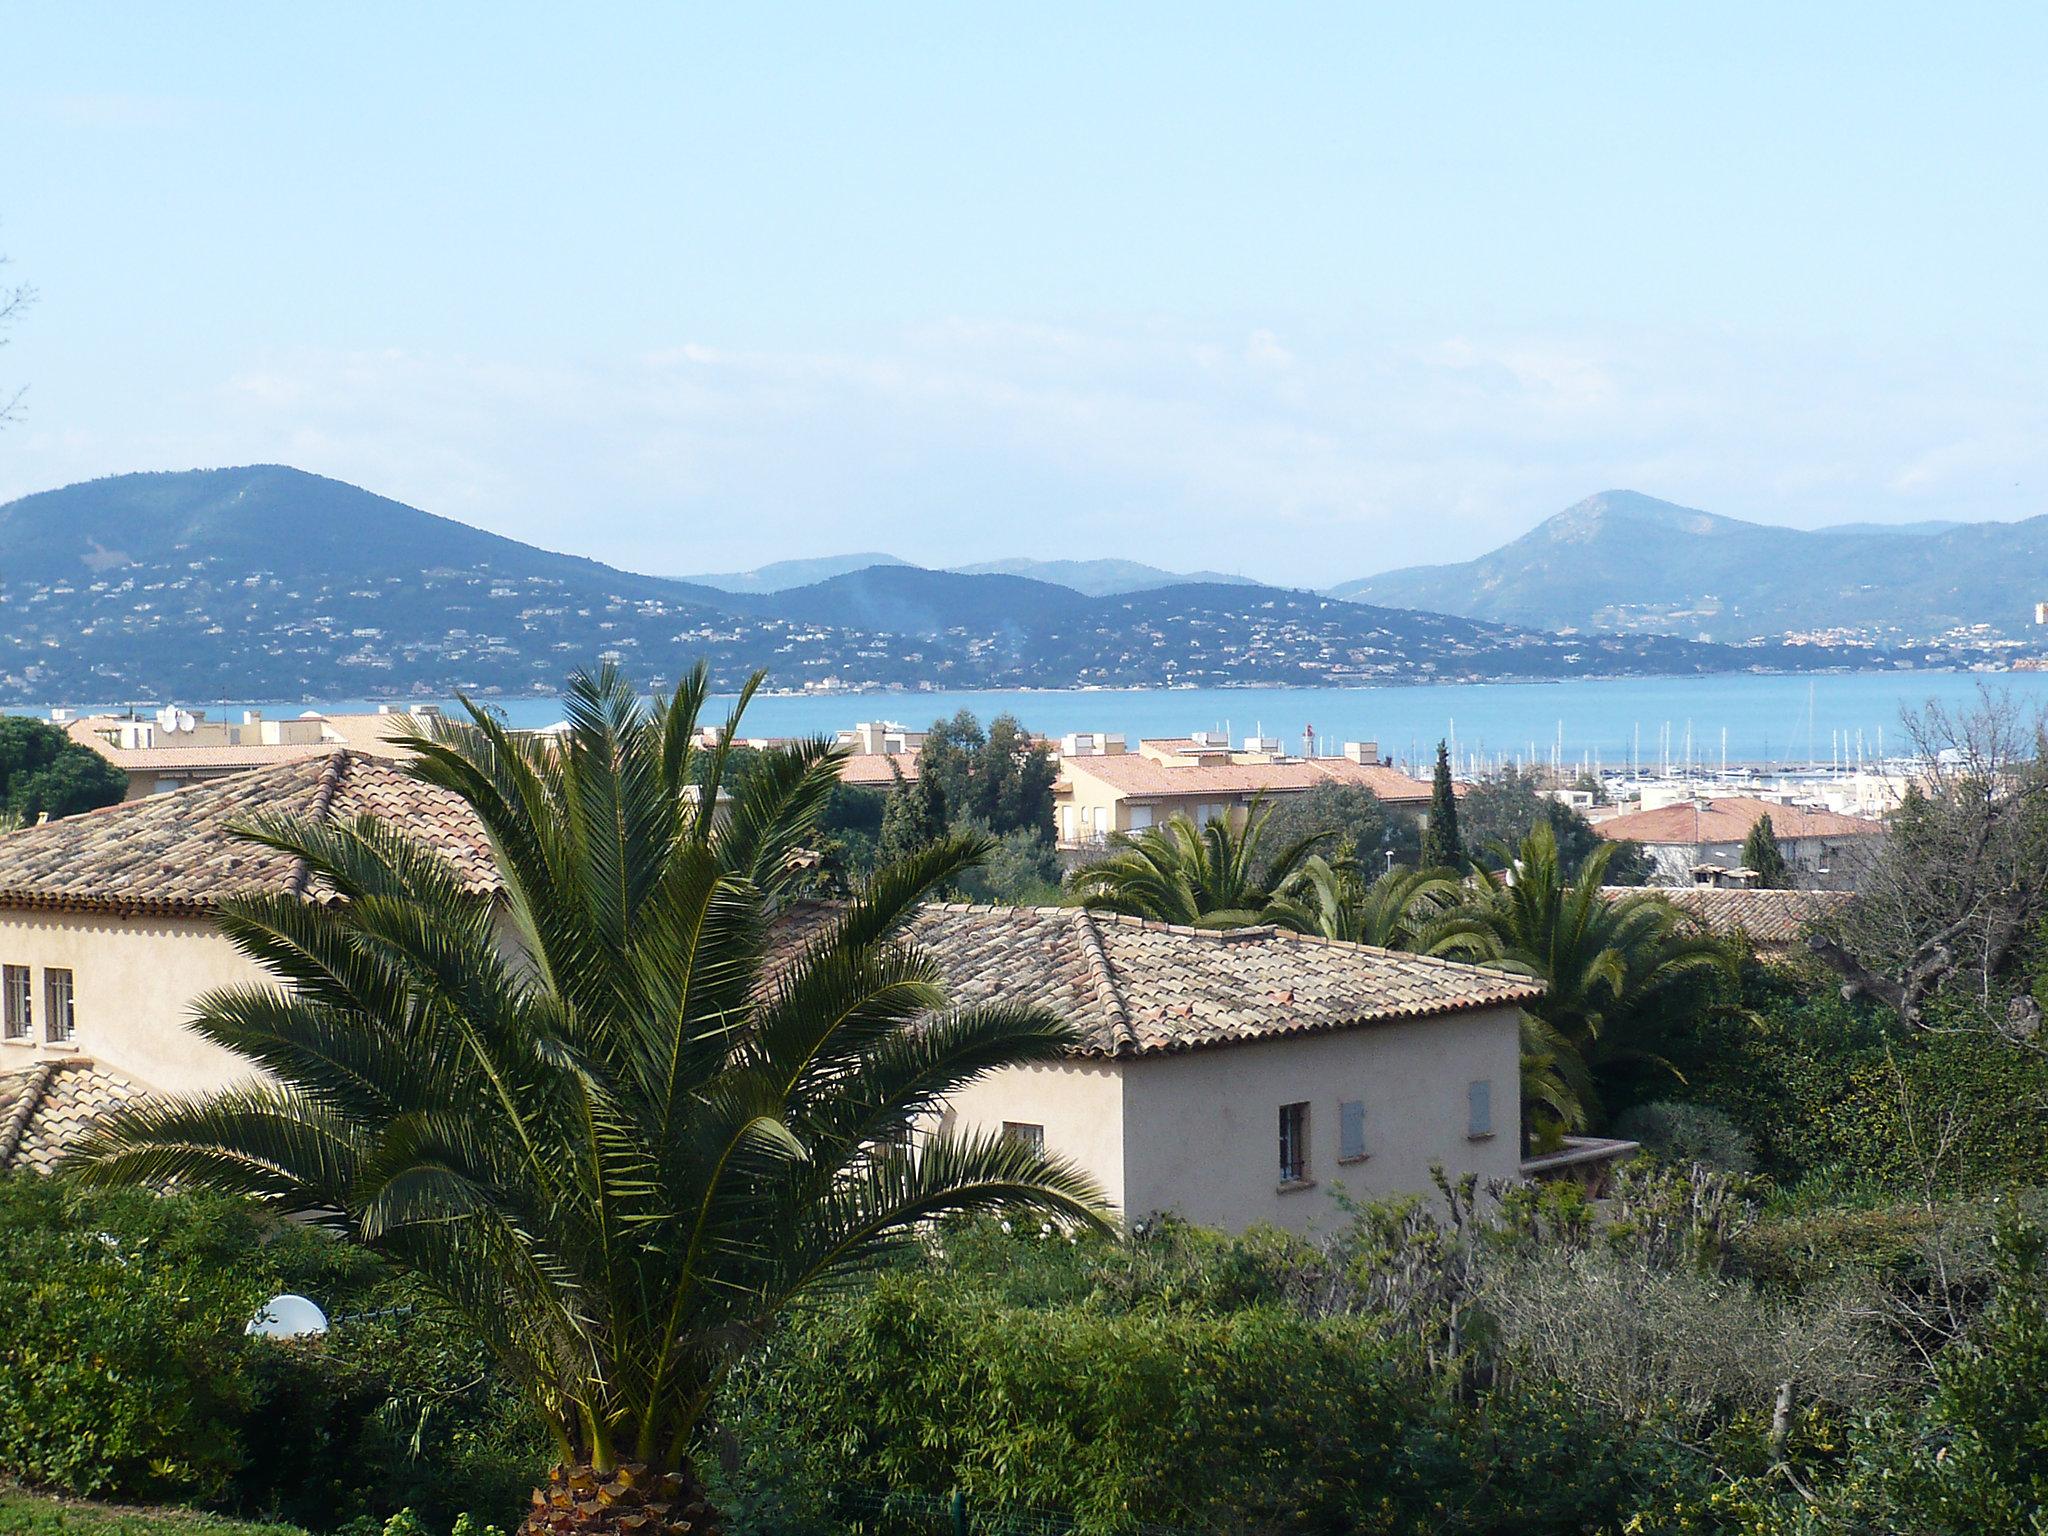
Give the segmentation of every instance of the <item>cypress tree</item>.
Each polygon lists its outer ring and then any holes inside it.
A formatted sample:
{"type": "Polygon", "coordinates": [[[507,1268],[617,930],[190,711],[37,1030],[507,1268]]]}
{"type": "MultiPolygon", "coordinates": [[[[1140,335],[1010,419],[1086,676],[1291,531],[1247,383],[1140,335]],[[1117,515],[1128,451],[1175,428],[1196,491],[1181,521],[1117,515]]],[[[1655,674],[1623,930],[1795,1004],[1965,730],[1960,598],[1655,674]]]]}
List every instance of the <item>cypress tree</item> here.
{"type": "Polygon", "coordinates": [[[1439,740],[1430,806],[1422,850],[1423,866],[1461,870],[1465,867],[1466,859],[1458,828],[1456,802],[1453,791],[1450,765],[1446,742],[1439,740]]]}
{"type": "Polygon", "coordinates": [[[1754,823],[1746,836],[1742,851],[1742,864],[1758,873],[1760,887],[1768,889],[1787,889],[1791,887],[1791,872],[1776,837],[1771,817],[1766,813],[1754,823]]]}

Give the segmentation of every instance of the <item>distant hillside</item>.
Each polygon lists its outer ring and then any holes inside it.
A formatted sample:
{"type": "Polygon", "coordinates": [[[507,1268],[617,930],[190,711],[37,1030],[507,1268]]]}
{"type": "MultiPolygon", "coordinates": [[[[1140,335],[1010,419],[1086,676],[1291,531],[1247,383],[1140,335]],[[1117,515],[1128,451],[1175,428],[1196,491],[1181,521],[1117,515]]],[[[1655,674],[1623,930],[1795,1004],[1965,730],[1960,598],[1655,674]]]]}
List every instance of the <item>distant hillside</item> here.
{"type": "Polygon", "coordinates": [[[273,465],[112,478],[24,498],[0,508],[0,703],[105,703],[554,693],[571,667],[615,652],[638,679],[659,687],[702,657],[723,689],[761,667],[777,688],[940,688],[1286,684],[1327,685],[1709,671],[1868,662],[1868,655],[1770,646],[1741,649],[1652,635],[1549,635],[1525,628],[1224,580],[1094,596],[1021,575],[958,573],[879,563],[785,590],[740,593],[628,572],[521,544],[331,480],[273,465]]]}
{"type": "Polygon", "coordinates": [[[972,575],[907,566],[875,566],[774,595],[758,604],[758,610],[811,623],[926,637],[957,629],[987,629],[1027,617],[1051,619],[1086,609],[1092,600],[1067,587],[1010,575],[972,575]]]}
{"type": "MultiPolygon", "coordinates": [[[[1249,578],[1211,572],[1177,573],[1135,561],[1115,559],[1043,560],[1019,557],[953,567],[940,574],[1016,576],[1061,586],[1082,594],[1100,596],[1194,582],[1255,585],[1249,578]]],[[[912,563],[886,553],[858,553],[847,555],[773,562],[751,571],[707,574],[684,578],[689,582],[736,594],[769,594],[787,591],[873,568],[909,567],[912,563]]]]}
{"type": "Polygon", "coordinates": [[[732,593],[772,593],[812,584],[851,572],[877,566],[902,566],[910,563],[890,554],[870,552],[835,556],[777,561],[749,571],[707,574],[683,578],[690,582],[732,593]]]}
{"type": "Polygon", "coordinates": [[[1207,571],[1176,573],[1136,561],[1116,559],[1048,560],[1013,558],[953,568],[963,574],[1000,574],[1020,576],[1060,585],[1088,595],[1103,596],[1192,583],[1211,584],[1258,585],[1251,578],[1207,571]]]}
{"type": "Polygon", "coordinates": [[[49,582],[121,581],[142,573],[177,572],[182,581],[205,571],[230,572],[238,583],[257,571],[291,582],[331,583],[359,578],[381,580],[397,571],[442,569],[601,584],[624,591],[709,597],[715,594],[681,583],[622,572],[585,558],[554,553],[427,512],[336,480],[277,464],[236,468],[122,475],[84,482],[0,505],[0,548],[5,550],[5,580],[49,582]]]}
{"type": "Polygon", "coordinates": [[[1983,624],[2008,637],[2030,637],[2034,602],[2048,598],[2048,515],[2020,522],[1846,527],[1809,531],[1755,524],[1617,489],[1588,498],[1492,553],[1460,564],[1408,568],[1341,584],[1331,594],[1353,600],[1438,611],[1529,627],[1667,634],[1724,641],[1836,630],[1879,644],[1922,644],[1968,626],[1983,624]]]}

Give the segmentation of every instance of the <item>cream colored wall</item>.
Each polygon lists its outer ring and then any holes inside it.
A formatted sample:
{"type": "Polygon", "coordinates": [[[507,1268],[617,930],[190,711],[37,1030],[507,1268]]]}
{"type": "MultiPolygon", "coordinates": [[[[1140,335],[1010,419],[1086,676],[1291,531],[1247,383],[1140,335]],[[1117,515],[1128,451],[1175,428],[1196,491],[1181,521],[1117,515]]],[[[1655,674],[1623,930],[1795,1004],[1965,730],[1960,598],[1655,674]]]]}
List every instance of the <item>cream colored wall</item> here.
{"type": "Polygon", "coordinates": [[[1006,1121],[1041,1125],[1047,1151],[1073,1159],[1098,1180],[1111,1203],[1122,1209],[1125,1190],[1122,1067],[1102,1061],[1071,1062],[1004,1068],[978,1079],[952,1098],[941,1123],[960,1130],[1000,1130],[1006,1121]]]}
{"type": "Polygon", "coordinates": [[[187,1027],[193,1001],[204,991],[226,985],[262,982],[264,976],[204,919],[171,919],[0,909],[0,962],[33,968],[34,1028],[29,1042],[0,1042],[0,1072],[66,1053],[86,1056],[142,1086],[164,1092],[197,1091],[252,1077],[256,1070],[243,1059],[201,1038],[187,1027]],[[49,966],[73,971],[75,1036],[68,1047],[47,1044],[43,972],[49,966]]]}
{"type": "Polygon", "coordinates": [[[1397,1023],[1129,1060],[1122,1064],[1126,1214],[1133,1220],[1164,1211],[1233,1231],[1264,1222],[1299,1231],[1332,1230],[1344,1220],[1330,1195],[1339,1182],[1355,1198],[1430,1191],[1432,1163],[1454,1177],[1468,1171],[1485,1180],[1515,1178],[1520,1167],[1518,1016],[1509,1008],[1450,1017],[1397,1023]],[[1309,1102],[1309,1187],[1283,1192],[1279,1189],[1278,1118],[1282,1103],[1309,1102]],[[1367,1157],[1339,1166],[1339,1103],[1353,1098],[1364,1102],[1367,1157]],[[1492,1081],[1494,1136],[1468,1140],[1468,1083],[1478,1078],[1492,1081]]]}
{"type": "Polygon", "coordinates": [[[1120,792],[1105,782],[1087,773],[1080,760],[1068,759],[1063,765],[1061,787],[1055,790],[1055,837],[1062,842],[1086,841],[1098,833],[1098,813],[1101,834],[1123,829],[1120,792]]]}

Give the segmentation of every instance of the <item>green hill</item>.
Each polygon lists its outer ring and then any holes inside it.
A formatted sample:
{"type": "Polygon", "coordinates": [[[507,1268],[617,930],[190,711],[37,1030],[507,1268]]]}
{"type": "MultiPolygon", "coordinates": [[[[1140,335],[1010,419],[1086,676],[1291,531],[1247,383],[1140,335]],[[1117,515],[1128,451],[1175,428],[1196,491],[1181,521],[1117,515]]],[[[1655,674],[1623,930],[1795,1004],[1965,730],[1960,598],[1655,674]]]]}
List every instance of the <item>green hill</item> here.
{"type": "Polygon", "coordinates": [[[1863,524],[1809,531],[1757,524],[1665,502],[1633,491],[1616,490],[1589,497],[1486,556],[1456,564],[1413,567],[1345,583],[1331,592],[1346,599],[1442,612],[1538,628],[1654,633],[1729,641],[1813,631],[1848,630],[1879,643],[1922,642],[1979,623],[2012,638],[2030,634],[2035,601],[2048,599],[2048,515],[2013,523],[1917,524],[1882,531],[1863,524]]]}

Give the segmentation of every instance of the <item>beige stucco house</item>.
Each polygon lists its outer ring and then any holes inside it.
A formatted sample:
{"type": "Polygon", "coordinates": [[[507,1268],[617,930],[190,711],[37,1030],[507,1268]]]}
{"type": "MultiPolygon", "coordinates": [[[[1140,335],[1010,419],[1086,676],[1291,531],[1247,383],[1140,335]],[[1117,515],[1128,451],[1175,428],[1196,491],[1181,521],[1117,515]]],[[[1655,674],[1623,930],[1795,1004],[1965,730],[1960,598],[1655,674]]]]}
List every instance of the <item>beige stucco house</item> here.
{"type": "MultiPolygon", "coordinates": [[[[1234,1229],[1264,1221],[1301,1231],[1337,1222],[1336,1188],[1361,1196],[1428,1190],[1432,1165],[1488,1180],[1513,1178],[1520,1164],[1518,1011],[1536,989],[1502,973],[1259,928],[1203,932],[1071,909],[933,905],[913,918],[907,937],[929,951],[957,1002],[1009,999],[1053,1006],[1078,1024],[1082,1044],[1060,1064],[997,1071],[967,1088],[943,1109],[944,1122],[1030,1138],[1083,1164],[1131,1219],[1163,1211],[1234,1229]]],[[[130,1095],[210,1089],[253,1074],[253,1066],[186,1027],[193,1001],[209,989],[263,979],[212,925],[213,905],[226,893],[266,887],[319,897],[293,860],[235,839],[228,829],[266,812],[350,818],[367,813],[398,824],[455,862],[481,900],[497,889],[490,852],[464,806],[387,760],[342,749],[0,836],[0,1131],[17,1110],[31,1132],[46,1103],[75,1119],[130,1095]]],[[[796,908],[784,922],[785,943],[797,945],[819,909],[796,908]]],[[[49,1153],[48,1129],[26,1138],[49,1153]]]]}
{"type": "Polygon", "coordinates": [[[1059,779],[1054,789],[1057,844],[1072,859],[1104,845],[1113,834],[1143,830],[1183,813],[1200,826],[1223,816],[1241,824],[1254,799],[1278,800],[1328,783],[1366,788],[1388,804],[1424,819],[1432,787],[1381,762],[1374,742],[1346,743],[1342,756],[1292,756],[1282,751],[1278,740],[1251,740],[1236,750],[1220,735],[1199,734],[1191,737],[1140,740],[1135,751],[1126,750],[1121,736],[1070,736],[1062,745],[1059,779]]]}

